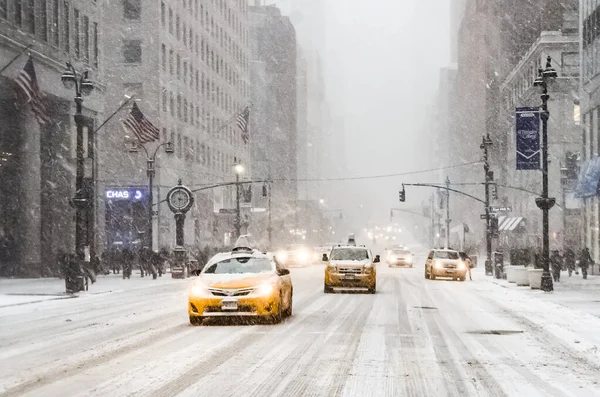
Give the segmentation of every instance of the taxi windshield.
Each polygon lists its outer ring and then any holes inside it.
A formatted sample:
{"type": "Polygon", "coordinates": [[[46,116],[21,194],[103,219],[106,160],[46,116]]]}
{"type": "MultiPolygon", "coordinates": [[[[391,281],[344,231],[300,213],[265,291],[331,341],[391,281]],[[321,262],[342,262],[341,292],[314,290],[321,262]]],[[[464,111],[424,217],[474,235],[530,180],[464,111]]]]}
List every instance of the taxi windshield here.
{"type": "Polygon", "coordinates": [[[392,253],[396,255],[409,255],[410,253],[409,251],[405,250],[393,250],[392,253]]]}
{"type": "Polygon", "coordinates": [[[273,270],[271,262],[266,258],[240,257],[223,260],[211,265],[206,269],[204,273],[209,274],[234,274],[257,273],[267,273],[273,270]]]}
{"type": "Polygon", "coordinates": [[[459,256],[457,252],[451,251],[436,251],[434,256],[438,259],[449,259],[454,260],[459,259],[459,256]]]}
{"type": "Polygon", "coordinates": [[[368,259],[368,251],[364,249],[342,248],[337,248],[332,251],[331,256],[331,260],[344,260],[359,261],[363,260],[368,259]]]}

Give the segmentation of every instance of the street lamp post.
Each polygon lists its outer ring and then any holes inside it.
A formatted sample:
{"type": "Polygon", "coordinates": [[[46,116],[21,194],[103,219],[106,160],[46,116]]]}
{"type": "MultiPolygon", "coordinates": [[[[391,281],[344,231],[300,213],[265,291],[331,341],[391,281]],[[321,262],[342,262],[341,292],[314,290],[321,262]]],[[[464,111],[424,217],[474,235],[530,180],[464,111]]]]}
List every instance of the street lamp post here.
{"type": "Polygon", "coordinates": [[[148,216],[147,245],[149,249],[153,250],[153,217],[158,213],[154,211],[153,186],[154,178],[156,173],[155,166],[156,159],[158,152],[161,147],[165,147],[165,152],[168,154],[174,154],[173,142],[165,142],[157,146],[151,156],[146,147],[138,142],[136,145],[130,148],[130,152],[137,152],[138,147],[140,147],[144,150],[146,157],[148,184],[148,216]]]}
{"type": "Polygon", "coordinates": [[[549,198],[548,185],[548,122],[549,118],[548,101],[550,97],[548,94],[548,83],[557,77],[557,73],[551,64],[551,57],[548,55],[545,69],[539,69],[538,76],[534,82],[534,86],[543,88],[541,97],[542,101],[541,109],[542,131],[542,196],[536,199],[536,205],[542,210],[543,218],[542,262],[543,268],[541,283],[541,289],[546,292],[553,292],[553,284],[549,267],[549,210],[555,205],[555,198],[549,198]]]}
{"type": "Polygon", "coordinates": [[[86,222],[87,212],[90,205],[90,198],[87,191],[84,191],[84,179],[85,175],[84,164],[85,159],[83,130],[85,122],[85,118],[82,111],[83,97],[90,95],[94,88],[93,84],[88,78],[88,72],[87,70],[82,73],[77,72],[71,63],[67,62],[67,67],[61,76],[61,80],[65,88],[69,90],[74,89],[75,93],[74,101],[76,105],[76,111],[74,116],[74,120],[76,124],[76,170],[75,193],[73,198],[73,202],[76,211],[75,228],[75,252],[79,261],[85,261],[85,256],[86,246],[89,247],[88,237],[84,227],[86,222]]]}
{"type": "Polygon", "coordinates": [[[235,226],[234,224],[236,235],[236,239],[241,236],[241,218],[240,197],[241,193],[240,192],[240,175],[245,171],[244,167],[241,162],[235,159],[234,166],[234,171],[236,175],[236,209],[235,226]]]}
{"type": "Polygon", "coordinates": [[[492,275],[492,238],[490,206],[490,185],[492,182],[492,175],[490,171],[488,151],[488,147],[492,145],[491,139],[489,133],[483,137],[482,143],[480,147],[483,151],[484,168],[485,176],[485,208],[486,230],[486,254],[485,271],[486,275],[492,275]]]}
{"type": "Polygon", "coordinates": [[[449,201],[450,197],[450,190],[448,190],[450,186],[450,180],[448,176],[447,175],[446,184],[447,189],[446,192],[446,221],[445,219],[446,225],[445,246],[446,250],[447,249],[449,248],[450,236],[450,226],[451,222],[450,215],[450,205],[449,201]]]}

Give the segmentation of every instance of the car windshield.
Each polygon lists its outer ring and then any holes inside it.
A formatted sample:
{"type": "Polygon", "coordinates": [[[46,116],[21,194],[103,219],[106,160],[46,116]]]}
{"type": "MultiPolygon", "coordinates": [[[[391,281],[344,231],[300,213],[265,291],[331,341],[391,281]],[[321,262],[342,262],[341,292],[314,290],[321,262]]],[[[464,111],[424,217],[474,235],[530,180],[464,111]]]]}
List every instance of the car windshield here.
{"type": "Polygon", "coordinates": [[[392,253],[396,255],[409,255],[410,253],[409,251],[405,250],[393,250],[392,253]]]}
{"type": "Polygon", "coordinates": [[[237,257],[224,260],[213,264],[208,267],[207,268],[204,273],[209,274],[234,274],[257,273],[267,273],[273,271],[273,267],[269,259],[265,258],[243,257],[237,257]]]}
{"type": "Polygon", "coordinates": [[[337,248],[332,251],[331,256],[331,260],[342,260],[359,261],[363,260],[368,259],[368,251],[365,249],[341,248],[337,248]]]}
{"type": "Polygon", "coordinates": [[[459,256],[457,252],[453,251],[436,251],[434,255],[435,259],[449,259],[454,260],[459,259],[459,256]]]}

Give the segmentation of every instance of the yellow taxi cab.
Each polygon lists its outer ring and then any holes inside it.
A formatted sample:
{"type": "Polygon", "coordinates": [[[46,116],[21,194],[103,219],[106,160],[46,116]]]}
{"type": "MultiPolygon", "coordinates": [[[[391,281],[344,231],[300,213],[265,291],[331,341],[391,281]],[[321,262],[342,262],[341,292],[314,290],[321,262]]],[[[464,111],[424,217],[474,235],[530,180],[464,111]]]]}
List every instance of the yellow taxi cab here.
{"type": "Polygon", "coordinates": [[[461,259],[459,252],[449,249],[435,249],[430,251],[425,264],[425,279],[435,280],[438,277],[446,277],[455,280],[465,281],[467,272],[468,270],[467,263],[461,259]]]}
{"type": "Polygon", "coordinates": [[[289,269],[284,268],[270,256],[256,250],[245,248],[234,248],[233,252],[217,254],[210,260],[199,275],[190,285],[188,291],[188,308],[189,320],[192,325],[200,325],[205,318],[214,317],[260,317],[279,322],[285,317],[292,315],[292,308],[293,288],[289,269]]]}
{"type": "Polygon", "coordinates": [[[376,293],[376,264],[380,262],[380,255],[373,256],[370,250],[363,246],[357,246],[349,245],[343,246],[339,245],[332,248],[330,255],[323,254],[323,262],[326,262],[324,281],[324,293],[330,293],[339,290],[366,290],[372,294],[376,293]]]}

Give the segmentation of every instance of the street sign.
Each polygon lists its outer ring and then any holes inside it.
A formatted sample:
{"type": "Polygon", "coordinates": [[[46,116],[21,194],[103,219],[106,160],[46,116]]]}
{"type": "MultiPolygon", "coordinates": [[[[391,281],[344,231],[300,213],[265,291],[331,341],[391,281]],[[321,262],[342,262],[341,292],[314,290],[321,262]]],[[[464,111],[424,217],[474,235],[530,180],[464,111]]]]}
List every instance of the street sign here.
{"type": "Polygon", "coordinates": [[[219,208],[219,213],[226,214],[235,214],[237,211],[237,209],[221,208],[220,210],[219,208]]]}
{"type": "Polygon", "coordinates": [[[480,214],[480,219],[484,220],[488,217],[487,216],[486,214],[480,214]]]}
{"type": "Polygon", "coordinates": [[[500,212],[512,212],[512,207],[507,206],[501,207],[490,206],[490,212],[495,212],[493,213],[500,212]]]}

